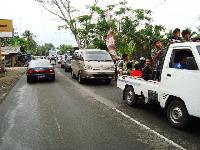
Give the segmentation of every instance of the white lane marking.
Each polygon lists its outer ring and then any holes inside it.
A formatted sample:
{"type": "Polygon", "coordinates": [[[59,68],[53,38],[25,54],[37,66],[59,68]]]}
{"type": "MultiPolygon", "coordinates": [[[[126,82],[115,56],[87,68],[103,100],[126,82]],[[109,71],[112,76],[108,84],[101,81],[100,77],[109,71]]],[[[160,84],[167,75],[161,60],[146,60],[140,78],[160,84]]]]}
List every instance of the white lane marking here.
{"type": "Polygon", "coordinates": [[[58,122],[57,118],[54,118],[55,121],[58,129],[59,131],[60,132],[61,132],[61,128],[58,122]]]}
{"type": "Polygon", "coordinates": [[[126,118],[140,126],[152,133],[163,139],[167,142],[171,144],[180,149],[185,150],[187,150],[181,146],[177,144],[173,141],[165,137],[154,130],[143,124],[136,120],[132,118],[128,115],[119,110],[115,108],[111,108],[114,110],[119,113],[126,118]]]}
{"type": "Polygon", "coordinates": [[[83,87],[75,82],[71,80],[67,77],[67,80],[72,84],[75,86],[78,86],[79,90],[80,88],[83,93],[81,94],[86,93],[90,95],[90,96],[94,98],[101,103],[111,108],[115,111],[119,113],[126,118],[130,120],[140,126],[159,137],[160,138],[164,139],[164,140],[170,144],[171,144],[180,149],[185,150],[187,150],[181,146],[177,144],[173,141],[165,137],[154,130],[145,125],[144,125],[138,121],[132,118],[116,108],[115,108],[114,104],[111,104],[110,100],[106,98],[104,98],[96,94],[92,91],[84,87],[83,87]],[[102,100],[103,99],[105,100],[102,100]]]}

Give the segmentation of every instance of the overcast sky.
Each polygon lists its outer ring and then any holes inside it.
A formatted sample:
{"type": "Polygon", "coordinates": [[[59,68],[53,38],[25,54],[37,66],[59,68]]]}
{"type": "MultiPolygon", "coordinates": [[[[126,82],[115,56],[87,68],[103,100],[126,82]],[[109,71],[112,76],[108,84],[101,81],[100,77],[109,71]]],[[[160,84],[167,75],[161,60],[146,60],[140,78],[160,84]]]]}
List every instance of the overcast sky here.
{"type": "MultiPolygon", "coordinates": [[[[69,44],[75,46],[76,43],[71,33],[68,31],[63,30],[59,31],[57,26],[63,23],[59,19],[46,11],[42,8],[33,0],[0,0],[0,19],[12,19],[13,21],[15,31],[21,35],[25,30],[29,30],[37,36],[36,41],[40,44],[48,43],[52,43],[56,46],[59,46],[61,44],[69,44]]],[[[200,16],[200,0],[139,0],[128,0],[129,4],[134,8],[150,9],[153,10],[153,16],[154,24],[158,24],[163,25],[168,29],[173,29],[177,27],[184,29],[185,27],[189,27],[196,31],[196,27],[200,26],[200,22],[197,17],[200,16]]],[[[90,4],[94,2],[94,0],[71,0],[73,6],[81,10],[83,9],[85,5],[90,4]]],[[[118,2],[120,0],[99,0],[99,4],[101,4],[101,6],[105,6],[114,2],[118,2]]]]}

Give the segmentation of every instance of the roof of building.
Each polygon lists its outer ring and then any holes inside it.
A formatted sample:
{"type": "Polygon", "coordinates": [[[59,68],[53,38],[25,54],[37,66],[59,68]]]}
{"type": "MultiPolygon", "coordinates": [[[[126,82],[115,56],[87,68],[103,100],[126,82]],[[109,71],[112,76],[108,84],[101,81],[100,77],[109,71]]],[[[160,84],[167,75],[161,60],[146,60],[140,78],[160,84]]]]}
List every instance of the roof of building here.
{"type": "Polygon", "coordinates": [[[2,56],[3,55],[16,54],[20,52],[20,46],[14,46],[16,47],[11,46],[7,46],[5,47],[1,47],[2,52],[2,56]]]}

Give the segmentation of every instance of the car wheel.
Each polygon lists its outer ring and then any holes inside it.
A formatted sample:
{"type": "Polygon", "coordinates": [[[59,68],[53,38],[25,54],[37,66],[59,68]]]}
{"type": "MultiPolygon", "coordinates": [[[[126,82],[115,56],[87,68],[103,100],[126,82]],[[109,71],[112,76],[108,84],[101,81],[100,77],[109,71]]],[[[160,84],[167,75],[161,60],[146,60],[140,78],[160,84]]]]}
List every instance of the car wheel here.
{"type": "Polygon", "coordinates": [[[134,89],[132,87],[128,87],[127,89],[126,87],[125,94],[125,101],[127,105],[131,106],[135,106],[137,103],[137,98],[135,94],[134,89]]]}
{"type": "Polygon", "coordinates": [[[74,71],[71,71],[71,75],[74,80],[76,77],[74,73],[72,72],[74,71]]]}
{"type": "Polygon", "coordinates": [[[179,100],[174,100],[171,102],[170,103],[167,108],[167,118],[169,122],[173,127],[178,128],[184,128],[188,125],[189,119],[189,115],[185,106],[184,103],[179,100]]]}
{"type": "Polygon", "coordinates": [[[78,81],[81,85],[84,81],[82,80],[84,80],[81,76],[80,72],[78,75],[78,81]]]}
{"type": "Polygon", "coordinates": [[[69,69],[65,68],[65,72],[69,71],[67,70],[69,69]]]}

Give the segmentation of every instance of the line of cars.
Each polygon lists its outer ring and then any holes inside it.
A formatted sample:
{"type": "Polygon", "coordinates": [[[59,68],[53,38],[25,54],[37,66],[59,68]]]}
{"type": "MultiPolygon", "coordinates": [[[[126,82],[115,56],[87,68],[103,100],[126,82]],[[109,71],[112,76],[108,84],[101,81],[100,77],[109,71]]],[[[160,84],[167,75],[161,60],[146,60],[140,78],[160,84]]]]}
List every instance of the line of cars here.
{"type": "MultiPolygon", "coordinates": [[[[110,84],[115,75],[115,66],[113,61],[110,55],[106,50],[94,49],[79,49],[81,50],[76,50],[73,55],[73,56],[69,54],[69,53],[63,56],[62,57],[58,63],[60,63],[61,67],[65,69],[65,72],[71,72],[71,75],[73,79],[78,78],[78,83],[83,83],[87,80],[104,80],[106,84],[110,84]]],[[[37,80],[44,79],[55,80],[55,72],[54,67],[49,60],[43,59],[40,59],[36,60],[32,60],[29,65],[26,73],[27,77],[27,82],[31,82],[37,80]]]]}

